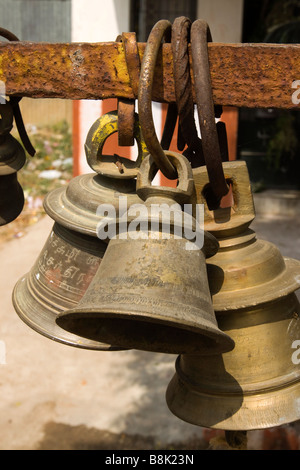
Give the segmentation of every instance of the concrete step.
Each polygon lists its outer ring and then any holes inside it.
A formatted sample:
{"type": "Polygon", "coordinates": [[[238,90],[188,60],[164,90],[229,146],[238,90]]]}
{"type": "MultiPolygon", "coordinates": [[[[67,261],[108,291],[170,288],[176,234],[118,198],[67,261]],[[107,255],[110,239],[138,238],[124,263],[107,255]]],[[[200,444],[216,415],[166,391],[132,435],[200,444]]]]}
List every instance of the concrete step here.
{"type": "Polygon", "coordinates": [[[254,194],[254,201],[256,213],[257,215],[270,214],[268,215],[295,216],[300,216],[300,191],[296,190],[279,190],[272,189],[259,192],[254,194]]]}

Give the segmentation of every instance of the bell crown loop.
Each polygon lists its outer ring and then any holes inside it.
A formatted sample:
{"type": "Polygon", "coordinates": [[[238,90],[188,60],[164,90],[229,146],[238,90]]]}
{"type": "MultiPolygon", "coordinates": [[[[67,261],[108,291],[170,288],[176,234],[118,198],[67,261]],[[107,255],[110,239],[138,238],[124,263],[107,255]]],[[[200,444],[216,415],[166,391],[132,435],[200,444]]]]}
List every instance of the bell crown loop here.
{"type": "Polygon", "coordinates": [[[168,198],[172,199],[180,204],[186,203],[190,201],[194,192],[194,182],[191,164],[184,156],[176,152],[169,151],[165,151],[166,156],[177,171],[178,177],[178,183],[176,188],[164,186],[156,186],[150,185],[157,170],[157,164],[150,154],[143,160],[137,178],[136,191],[138,196],[144,201],[149,202],[149,198],[156,197],[168,198]]]}
{"type": "MultiPolygon", "coordinates": [[[[191,164],[186,157],[176,152],[169,151],[165,151],[166,156],[170,161],[177,172],[178,176],[178,183],[176,188],[164,186],[153,186],[151,183],[157,169],[157,165],[150,153],[142,162],[137,178],[136,191],[139,198],[145,201],[145,205],[149,208],[150,215],[150,206],[152,207],[156,204],[165,204],[169,205],[177,203],[181,206],[185,203],[191,203],[193,206],[193,216],[191,217],[192,231],[199,231],[203,232],[204,242],[203,248],[206,258],[213,256],[218,250],[219,244],[216,238],[204,229],[194,217],[195,205],[195,189],[192,169],[191,164]]],[[[164,219],[162,214],[156,214],[151,209],[151,216],[149,219],[149,224],[154,220],[160,221],[163,227],[164,219]]],[[[177,223],[175,215],[172,210],[172,214],[168,214],[171,233],[173,233],[177,223]]],[[[185,210],[178,208],[177,214],[180,211],[180,221],[185,210]]]]}
{"type": "Polygon", "coordinates": [[[148,152],[142,134],[138,114],[135,112],[134,131],[134,138],[136,141],[138,149],[138,155],[136,161],[129,160],[128,158],[122,157],[116,154],[112,155],[104,155],[102,154],[105,142],[112,134],[118,131],[118,111],[113,111],[103,115],[95,121],[88,132],[84,148],[85,150],[87,162],[92,169],[97,173],[102,175],[120,179],[131,179],[136,177],[138,172],[139,167],[143,158],[148,152]]]}
{"type": "Polygon", "coordinates": [[[215,210],[209,210],[205,195],[205,188],[210,185],[209,177],[206,166],[204,166],[193,169],[193,176],[195,184],[195,195],[197,203],[204,204],[204,214],[205,228],[217,238],[232,237],[245,231],[250,225],[255,218],[255,210],[249,174],[246,162],[242,161],[229,161],[222,164],[225,177],[227,181],[231,186],[232,190],[232,203],[230,207],[220,207],[215,210]]]}

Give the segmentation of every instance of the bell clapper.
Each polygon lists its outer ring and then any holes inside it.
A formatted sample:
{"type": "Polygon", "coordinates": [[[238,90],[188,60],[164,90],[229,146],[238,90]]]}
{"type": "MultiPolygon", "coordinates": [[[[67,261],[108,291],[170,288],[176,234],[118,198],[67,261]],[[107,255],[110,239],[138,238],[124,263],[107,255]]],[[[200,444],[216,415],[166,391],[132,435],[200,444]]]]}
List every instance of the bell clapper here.
{"type": "Polygon", "coordinates": [[[247,450],[247,431],[224,431],[224,435],[211,438],[209,442],[208,450],[247,450]]]}
{"type": "Polygon", "coordinates": [[[230,446],[235,449],[243,450],[247,449],[247,431],[225,431],[225,436],[226,440],[229,445],[230,446]]]}

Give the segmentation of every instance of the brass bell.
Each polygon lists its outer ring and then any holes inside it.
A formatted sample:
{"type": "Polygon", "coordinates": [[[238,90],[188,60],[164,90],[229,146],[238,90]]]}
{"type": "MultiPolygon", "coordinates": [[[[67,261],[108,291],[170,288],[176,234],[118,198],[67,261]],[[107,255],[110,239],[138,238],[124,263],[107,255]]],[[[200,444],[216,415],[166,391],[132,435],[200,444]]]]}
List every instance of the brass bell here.
{"type": "Polygon", "coordinates": [[[110,240],[98,271],[86,292],[76,307],[59,315],[56,321],[62,328],[90,339],[118,344],[128,348],[164,353],[195,352],[203,354],[213,354],[232,349],[233,341],[218,328],[212,306],[207,279],[205,259],[217,252],[218,244],[213,236],[202,231],[204,245],[192,250],[186,239],[178,235],[177,229],[182,222],[182,205],[192,197],[194,189],[194,183],[190,164],[186,158],[173,152],[165,152],[178,173],[178,186],[174,188],[152,186],[151,183],[157,167],[150,155],[143,159],[137,181],[137,194],[146,203],[135,208],[139,212],[138,223],[133,217],[132,211],[128,211],[128,223],[122,228],[118,225],[116,236],[110,240]],[[164,206],[175,210],[169,216],[151,209],[164,206]]]}
{"type": "Polygon", "coordinates": [[[19,142],[9,133],[12,128],[13,122],[13,113],[12,106],[8,103],[4,104],[0,104],[0,183],[0,226],[5,225],[16,219],[21,212],[24,206],[24,197],[23,190],[18,181],[17,176],[17,171],[21,169],[24,165],[26,160],[25,151],[19,142]]]}
{"type": "MultiPolygon", "coordinates": [[[[176,372],[167,389],[166,398],[170,410],[179,418],[195,425],[231,431],[246,431],[282,425],[299,419],[300,373],[299,365],[292,363],[293,343],[300,339],[300,305],[294,292],[299,288],[300,261],[283,257],[275,245],[267,241],[257,239],[254,231],[249,228],[255,214],[248,172],[244,161],[222,163],[226,178],[233,185],[233,207],[209,211],[205,205],[205,228],[217,238],[220,246],[218,253],[208,261],[208,278],[214,307],[219,327],[235,341],[235,348],[225,354],[206,356],[205,361],[194,355],[180,355],[176,362],[176,372]]],[[[208,180],[205,167],[193,170],[197,189],[197,200],[205,202],[202,193],[208,180]]]]}
{"type": "MultiPolygon", "coordinates": [[[[39,256],[31,270],[17,282],[13,294],[13,302],[15,310],[25,323],[39,333],[49,338],[68,345],[86,349],[103,350],[119,350],[118,345],[104,343],[87,339],[78,334],[74,335],[59,327],[55,321],[57,315],[65,310],[75,307],[85,292],[98,269],[107,247],[107,241],[98,238],[97,227],[103,215],[99,214],[98,207],[108,204],[114,208],[117,216],[119,212],[119,197],[123,195],[127,198],[129,205],[140,201],[135,192],[135,180],[116,178],[110,174],[110,167],[106,166],[106,174],[91,173],[74,177],[68,185],[51,191],[45,198],[44,203],[45,212],[54,220],[53,228],[39,256]]],[[[115,112],[103,116],[103,120],[97,120],[97,126],[93,125],[93,136],[89,133],[85,144],[90,148],[91,144],[90,139],[97,138],[98,144],[102,146],[111,133],[117,130],[117,120],[115,112]],[[103,132],[103,122],[111,122],[110,129],[103,132]]],[[[97,158],[101,160],[106,158],[99,150],[97,158]]],[[[90,154],[87,150],[87,161],[90,162],[90,154]]],[[[137,134],[140,148],[141,135],[137,134]]]]}

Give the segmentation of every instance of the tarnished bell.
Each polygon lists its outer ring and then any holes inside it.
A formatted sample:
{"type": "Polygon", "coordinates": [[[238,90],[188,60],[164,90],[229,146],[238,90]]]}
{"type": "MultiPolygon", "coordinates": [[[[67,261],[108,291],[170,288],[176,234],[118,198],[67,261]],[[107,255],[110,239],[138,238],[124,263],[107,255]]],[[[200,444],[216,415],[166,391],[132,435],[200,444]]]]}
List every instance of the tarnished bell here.
{"type": "MultiPolygon", "coordinates": [[[[97,237],[97,226],[102,217],[96,213],[100,204],[111,204],[115,209],[118,218],[119,202],[119,196],[126,195],[129,205],[140,201],[135,191],[135,181],[131,179],[117,179],[109,174],[109,167],[106,168],[108,175],[101,175],[93,173],[82,175],[72,179],[66,187],[55,189],[47,195],[44,201],[44,208],[46,212],[54,221],[53,228],[40,255],[31,270],[19,280],[14,289],[13,296],[13,302],[16,312],[25,323],[44,336],[65,344],[81,348],[99,350],[113,350],[124,349],[115,344],[110,344],[83,338],[80,334],[75,335],[64,330],[57,325],[55,321],[57,315],[65,310],[75,307],[85,292],[98,269],[107,246],[106,242],[97,237]]],[[[111,126],[107,134],[93,126],[94,134],[98,139],[98,144],[103,146],[104,141],[116,128],[116,116],[114,112],[111,117],[111,126]]],[[[98,159],[107,158],[99,152],[98,159]]],[[[109,116],[104,115],[103,120],[107,123],[109,116]]],[[[96,124],[101,128],[102,124],[101,118],[96,124]]],[[[91,140],[87,139],[88,146],[91,140]]],[[[90,154],[87,154],[88,163],[90,154]]],[[[137,138],[142,139],[139,134],[137,138]]]]}
{"type": "MultiPolygon", "coordinates": [[[[195,425],[226,430],[252,430],[277,426],[300,419],[300,367],[293,362],[294,341],[300,341],[300,305],[294,292],[299,288],[300,261],[283,257],[275,245],[267,241],[257,239],[254,231],[249,226],[255,215],[248,173],[245,161],[223,163],[226,178],[232,183],[234,204],[231,208],[220,209],[214,212],[205,210],[205,228],[219,240],[219,252],[208,261],[208,278],[217,320],[220,328],[234,340],[236,348],[221,355],[207,356],[204,360],[194,355],[180,355],[176,362],[176,372],[167,389],[166,398],[170,410],[179,418],[195,425]]],[[[194,171],[198,200],[202,201],[201,191],[208,182],[205,167],[194,171]]]]}
{"type": "Polygon", "coordinates": [[[0,226],[5,225],[14,220],[21,212],[24,206],[24,197],[23,190],[18,181],[16,172],[24,166],[26,159],[25,151],[19,142],[9,133],[13,125],[13,113],[12,106],[8,103],[4,104],[0,104],[0,183],[0,226]]]}
{"type": "MultiPolygon", "coordinates": [[[[144,209],[137,207],[139,232],[131,217],[132,212],[128,210],[130,222],[122,229],[119,224],[116,237],[111,239],[98,271],[86,292],[76,307],[59,315],[56,321],[62,328],[91,339],[122,345],[127,348],[166,353],[192,352],[204,354],[213,354],[232,349],[233,341],[218,328],[212,306],[207,279],[205,259],[216,253],[218,246],[216,239],[208,233],[203,234],[204,245],[193,250],[186,239],[175,236],[177,224],[182,226],[182,205],[190,199],[194,190],[194,185],[190,163],[181,155],[171,152],[165,152],[178,172],[178,186],[174,188],[150,186],[156,167],[150,155],[145,158],[141,165],[137,183],[137,193],[145,202],[144,209]],[[160,208],[164,203],[168,210],[169,219],[159,210],[151,212],[155,204],[160,208]],[[169,237],[165,236],[169,228],[169,237]]],[[[193,218],[194,227],[197,221],[193,218]]]]}

